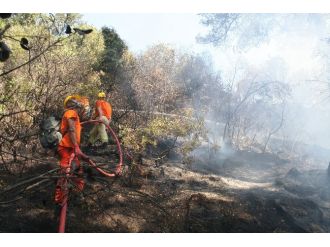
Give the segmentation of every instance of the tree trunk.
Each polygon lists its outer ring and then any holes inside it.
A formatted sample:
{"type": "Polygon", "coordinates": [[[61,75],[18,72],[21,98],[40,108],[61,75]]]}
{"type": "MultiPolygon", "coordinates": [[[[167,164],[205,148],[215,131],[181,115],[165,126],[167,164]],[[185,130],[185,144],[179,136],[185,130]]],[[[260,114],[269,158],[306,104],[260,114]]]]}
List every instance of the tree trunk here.
{"type": "Polygon", "coordinates": [[[271,137],[272,133],[269,133],[266,141],[263,148],[262,152],[265,153],[268,143],[271,137]]]}

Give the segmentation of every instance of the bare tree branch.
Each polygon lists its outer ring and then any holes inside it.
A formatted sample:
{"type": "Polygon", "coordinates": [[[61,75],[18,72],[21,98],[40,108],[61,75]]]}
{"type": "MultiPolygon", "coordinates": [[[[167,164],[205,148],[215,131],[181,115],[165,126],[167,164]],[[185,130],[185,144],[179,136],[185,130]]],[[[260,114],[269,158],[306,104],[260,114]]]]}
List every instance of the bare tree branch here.
{"type": "Polygon", "coordinates": [[[57,44],[63,41],[66,38],[60,38],[51,44],[37,55],[34,57],[30,59],[26,62],[14,68],[4,72],[0,74],[0,77],[4,76],[24,66],[30,63],[31,63],[38,58],[48,51],[49,49],[53,47],[57,44]]]}

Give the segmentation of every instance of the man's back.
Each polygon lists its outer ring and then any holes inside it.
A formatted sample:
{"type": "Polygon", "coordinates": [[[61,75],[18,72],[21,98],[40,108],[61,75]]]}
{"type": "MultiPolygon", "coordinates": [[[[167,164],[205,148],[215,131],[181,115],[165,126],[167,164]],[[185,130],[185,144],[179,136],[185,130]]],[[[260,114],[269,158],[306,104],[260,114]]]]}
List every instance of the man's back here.
{"type": "Polygon", "coordinates": [[[62,118],[60,130],[63,137],[59,145],[65,147],[71,147],[73,148],[74,146],[70,138],[68,131],[69,126],[68,121],[68,119],[73,119],[75,123],[75,127],[76,137],[77,143],[80,144],[80,140],[81,130],[80,120],[78,114],[75,110],[71,110],[72,109],[65,111],[65,112],[62,118]]]}
{"type": "Polygon", "coordinates": [[[98,113],[97,108],[100,107],[102,111],[103,115],[107,117],[107,119],[111,119],[112,115],[112,107],[107,101],[103,100],[97,100],[96,103],[96,108],[95,113],[98,118],[99,113],[98,115],[98,113]]]}

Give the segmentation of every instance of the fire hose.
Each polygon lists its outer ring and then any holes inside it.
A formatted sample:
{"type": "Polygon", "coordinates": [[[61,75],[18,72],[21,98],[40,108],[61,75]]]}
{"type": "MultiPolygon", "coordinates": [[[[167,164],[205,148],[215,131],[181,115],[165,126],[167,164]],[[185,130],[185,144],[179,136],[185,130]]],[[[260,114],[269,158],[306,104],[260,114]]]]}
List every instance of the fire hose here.
{"type": "MultiPolygon", "coordinates": [[[[101,121],[97,120],[88,120],[90,121],[81,122],[81,126],[82,125],[90,123],[97,124],[97,123],[101,124],[104,124],[109,132],[116,142],[117,149],[119,154],[119,161],[117,165],[116,164],[116,169],[114,173],[109,172],[104,170],[99,166],[95,164],[95,162],[86,155],[81,156],[82,159],[87,162],[90,166],[94,168],[100,173],[105,176],[109,177],[113,177],[121,175],[122,171],[123,159],[123,154],[119,140],[116,135],[115,133],[110,126],[105,124],[101,121]]],[[[69,191],[68,188],[68,182],[70,178],[70,173],[66,173],[65,178],[64,185],[63,183],[64,190],[64,194],[63,201],[61,204],[60,214],[59,219],[59,225],[58,232],[60,233],[64,233],[65,231],[66,217],[67,210],[68,196],[69,191]]],[[[75,154],[73,153],[70,158],[69,163],[69,167],[71,167],[71,164],[74,158],[75,158],[75,154]]]]}
{"type": "MultiPolygon", "coordinates": [[[[69,193],[68,188],[68,182],[70,178],[70,174],[68,171],[66,174],[66,177],[62,186],[64,190],[63,193],[64,193],[63,200],[61,204],[61,208],[59,220],[59,228],[58,232],[60,233],[64,233],[65,232],[66,216],[67,211],[68,193],[69,193]]],[[[73,152],[70,157],[69,163],[69,167],[71,167],[71,164],[75,156],[75,155],[73,152]]]]}
{"type": "Polygon", "coordinates": [[[110,173],[103,170],[94,163],[91,159],[87,157],[87,162],[94,168],[103,175],[107,176],[108,177],[114,177],[121,174],[123,159],[123,154],[119,140],[116,135],[115,133],[110,126],[105,124],[101,121],[97,120],[90,120],[88,121],[82,122],[81,125],[83,125],[89,123],[99,123],[104,124],[109,132],[116,142],[117,148],[119,155],[119,163],[117,164],[115,173],[110,173]]]}

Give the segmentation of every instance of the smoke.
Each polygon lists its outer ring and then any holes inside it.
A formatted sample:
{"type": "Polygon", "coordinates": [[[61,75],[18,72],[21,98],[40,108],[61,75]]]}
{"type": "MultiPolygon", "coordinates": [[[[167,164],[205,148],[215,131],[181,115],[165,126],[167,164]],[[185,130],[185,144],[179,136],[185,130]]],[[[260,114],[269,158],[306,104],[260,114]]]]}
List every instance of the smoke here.
{"type": "MultiPolygon", "coordinates": [[[[235,92],[239,87],[247,71],[258,75],[255,80],[268,80],[279,81],[291,88],[291,94],[285,102],[284,122],[282,128],[272,136],[266,151],[274,154],[270,159],[270,164],[277,154],[286,154],[281,156],[293,158],[301,156],[301,164],[312,158],[321,168],[326,166],[330,157],[330,92],[328,80],[329,76],[329,62],[330,46],[326,41],[330,35],[328,15],[318,14],[280,14],[274,15],[275,21],[269,22],[269,25],[281,24],[276,28],[269,26],[273,31],[269,33],[268,39],[246,50],[230,49],[228,43],[225,47],[213,48],[214,69],[219,69],[222,82],[226,88],[234,79],[234,87],[232,91],[237,97],[241,97],[239,93],[235,92]]],[[[207,137],[199,148],[193,151],[192,155],[195,159],[194,168],[216,172],[223,170],[225,164],[233,164],[227,160],[233,161],[243,153],[228,142],[224,142],[224,131],[226,120],[219,113],[225,106],[221,105],[224,95],[217,95],[215,90],[207,95],[212,98],[215,107],[204,113],[205,125],[207,132],[207,137]]],[[[265,125],[267,119],[269,126],[278,126],[279,119],[275,117],[275,113],[271,109],[267,114],[260,112],[265,110],[257,107],[252,116],[249,108],[245,107],[239,113],[254,119],[260,118],[259,127],[251,126],[259,129],[255,136],[247,136],[251,139],[255,137],[253,146],[251,141],[248,148],[255,156],[252,160],[257,157],[263,159],[263,147],[267,133],[265,125]]],[[[246,135],[249,135],[249,123],[247,123],[246,135]]],[[[247,37],[255,34],[245,33],[247,37]]],[[[200,105],[195,105],[198,112],[200,105]]],[[[258,19],[258,13],[253,17],[258,19]]],[[[253,161],[244,160],[248,163],[253,161]]],[[[206,92],[201,90],[201,94],[206,92]]],[[[242,138],[246,137],[242,133],[242,138]]]]}
{"type": "MultiPolygon", "coordinates": [[[[330,125],[330,118],[328,112],[330,108],[330,95],[328,86],[329,70],[328,68],[330,47],[326,41],[329,37],[329,16],[325,14],[276,14],[271,16],[275,21],[269,23],[269,29],[273,29],[267,40],[246,50],[228,49],[228,44],[225,48],[218,48],[213,52],[216,67],[220,68],[224,83],[230,81],[234,72],[242,71],[248,67],[255,68],[272,78],[287,83],[292,89],[292,94],[288,102],[287,112],[288,110],[286,125],[287,129],[294,129],[298,128],[301,130],[299,134],[303,136],[302,142],[309,144],[318,145],[330,148],[330,132],[328,129],[330,125]]],[[[264,15],[255,14],[253,18],[260,19],[265,18],[264,15]]],[[[251,33],[243,33],[248,37],[255,34],[251,33]]],[[[290,138],[295,139],[294,135],[290,138]]],[[[239,77],[238,73],[235,77],[239,77]]]]}
{"type": "Polygon", "coordinates": [[[216,173],[220,173],[223,168],[225,161],[234,157],[236,153],[235,149],[228,143],[223,140],[223,135],[224,125],[221,123],[209,120],[206,120],[205,125],[207,129],[207,135],[205,140],[203,140],[202,144],[191,153],[191,156],[194,157],[192,167],[199,171],[203,171],[216,173]]]}

